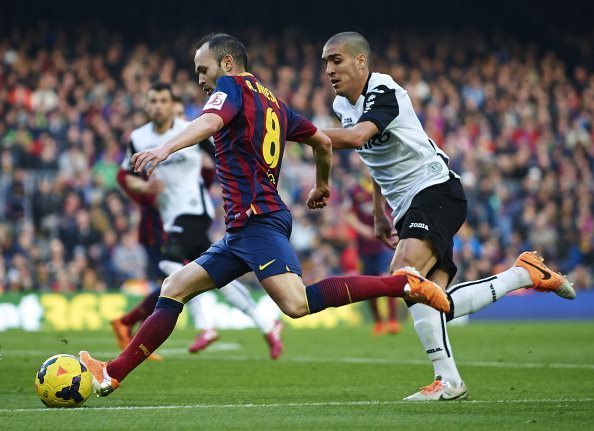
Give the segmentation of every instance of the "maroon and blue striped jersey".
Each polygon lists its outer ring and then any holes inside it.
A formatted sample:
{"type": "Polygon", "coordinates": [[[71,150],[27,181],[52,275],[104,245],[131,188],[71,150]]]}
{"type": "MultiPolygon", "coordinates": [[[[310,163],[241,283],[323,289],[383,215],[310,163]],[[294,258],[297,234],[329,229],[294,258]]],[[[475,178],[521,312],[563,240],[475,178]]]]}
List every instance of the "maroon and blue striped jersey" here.
{"type": "Polygon", "coordinates": [[[251,74],[246,73],[236,76],[223,76],[217,79],[216,87],[203,109],[203,113],[213,113],[220,116],[224,123],[223,128],[214,135],[215,143],[215,160],[217,176],[221,184],[225,211],[227,229],[246,225],[250,214],[263,214],[287,208],[278,193],[277,186],[286,140],[300,142],[316,133],[317,129],[310,121],[293,111],[278,99],[251,74]]]}

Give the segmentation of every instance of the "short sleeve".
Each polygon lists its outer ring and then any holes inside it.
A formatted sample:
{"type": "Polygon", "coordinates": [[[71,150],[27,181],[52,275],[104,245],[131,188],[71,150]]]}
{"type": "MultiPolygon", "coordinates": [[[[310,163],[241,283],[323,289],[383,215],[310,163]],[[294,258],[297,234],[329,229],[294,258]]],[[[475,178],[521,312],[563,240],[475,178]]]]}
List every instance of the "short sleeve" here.
{"type": "Polygon", "coordinates": [[[296,113],[289,108],[285,106],[287,117],[287,134],[286,139],[290,141],[300,142],[314,135],[317,131],[317,127],[307,119],[299,114],[296,113]]]}
{"type": "Polygon", "coordinates": [[[399,106],[396,96],[395,89],[387,87],[386,85],[379,85],[366,93],[365,97],[363,113],[358,122],[370,121],[376,125],[380,133],[399,115],[399,106]]]}
{"type": "Polygon", "coordinates": [[[220,116],[223,120],[224,124],[228,124],[237,114],[242,109],[242,90],[239,84],[231,76],[223,76],[217,79],[215,89],[204,106],[202,113],[212,113],[220,116]]]}

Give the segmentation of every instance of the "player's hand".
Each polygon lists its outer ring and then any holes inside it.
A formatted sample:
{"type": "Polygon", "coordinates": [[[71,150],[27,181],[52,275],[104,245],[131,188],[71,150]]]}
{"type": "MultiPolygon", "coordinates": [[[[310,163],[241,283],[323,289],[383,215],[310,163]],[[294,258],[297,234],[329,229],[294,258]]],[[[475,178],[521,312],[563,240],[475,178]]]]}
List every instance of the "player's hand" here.
{"type": "Polygon", "coordinates": [[[133,167],[135,173],[142,173],[146,167],[146,175],[149,177],[160,162],[164,160],[169,156],[169,152],[161,146],[151,150],[148,150],[137,153],[134,154],[131,159],[131,163],[133,167]]]}
{"type": "Polygon", "coordinates": [[[328,187],[317,187],[312,189],[309,194],[306,202],[307,206],[311,209],[319,209],[323,208],[327,205],[330,195],[330,191],[328,187]]]}
{"type": "Polygon", "coordinates": [[[381,241],[386,245],[392,249],[395,249],[398,243],[399,239],[395,230],[390,221],[387,217],[379,217],[374,219],[374,225],[375,237],[381,241]]]}

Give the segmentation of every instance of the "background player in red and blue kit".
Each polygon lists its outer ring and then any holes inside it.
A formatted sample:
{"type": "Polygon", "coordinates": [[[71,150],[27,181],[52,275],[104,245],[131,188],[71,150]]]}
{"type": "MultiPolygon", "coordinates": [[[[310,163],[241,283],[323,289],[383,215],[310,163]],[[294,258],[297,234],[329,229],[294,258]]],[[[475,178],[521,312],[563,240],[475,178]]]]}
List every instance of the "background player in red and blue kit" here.
{"type": "MultiPolygon", "coordinates": [[[[163,258],[163,249],[165,242],[161,217],[155,203],[158,188],[154,193],[142,193],[133,191],[127,184],[125,179],[127,171],[120,168],[117,175],[117,181],[119,186],[132,201],[139,205],[140,217],[138,224],[138,241],[144,248],[149,259],[148,275],[151,280],[161,280],[165,277],[159,268],[159,263],[163,258]]],[[[147,295],[137,306],[119,318],[112,321],[111,324],[119,344],[123,350],[131,337],[131,330],[137,323],[142,321],[151,314],[158,299],[154,292],[147,295]],[[124,333],[128,336],[123,338],[120,333],[124,333]]],[[[163,358],[154,352],[148,359],[159,360],[163,358]]]]}
{"type": "MultiPolygon", "coordinates": [[[[375,237],[373,211],[373,185],[370,178],[363,176],[359,182],[352,187],[349,193],[351,200],[350,210],[345,214],[345,220],[356,233],[356,242],[358,255],[361,267],[361,274],[368,275],[381,275],[389,273],[389,268],[392,257],[392,250],[385,245],[375,237]]],[[[379,298],[370,299],[369,303],[374,321],[373,335],[396,334],[401,330],[398,320],[396,298],[387,297],[387,315],[385,320],[382,315],[379,298]]]]}
{"type": "Polygon", "coordinates": [[[387,277],[357,276],[331,277],[305,287],[301,277],[301,268],[289,241],[291,230],[291,215],[277,191],[277,183],[286,139],[302,142],[312,147],[316,166],[316,184],[309,194],[307,204],[310,209],[324,208],[329,197],[329,178],[332,157],[331,140],[310,122],[287,107],[253,76],[247,73],[247,54],[242,42],[226,34],[212,34],[199,41],[195,64],[200,86],[211,96],[201,115],[176,136],[157,148],[137,153],[132,158],[134,170],[141,173],[146,166],[149,177],[157,164],[174,152],[214,135],[216,147],[216,172],[223,189],[227,234],[198,258],[172,274],[164,281],[159,299],[152,315],[148,317],[126,349],[115,360],[105,363],[94,359],[85,351],[80,352],[80,358],[93,374],[94,388],[99,395],[106,396],[119,386],[119,382],[166,340],[173,330],[184,304],[201,292],[223,286],[249,271],[254,271],[264,289],[286,315],[295,318],[318,312],[328,307],[335,307],[380,296],[396,296],[426,303],[444,311],[450,310],[446,296],[437,285],[421,277],[414,270],[402,269],[387,277]]]}

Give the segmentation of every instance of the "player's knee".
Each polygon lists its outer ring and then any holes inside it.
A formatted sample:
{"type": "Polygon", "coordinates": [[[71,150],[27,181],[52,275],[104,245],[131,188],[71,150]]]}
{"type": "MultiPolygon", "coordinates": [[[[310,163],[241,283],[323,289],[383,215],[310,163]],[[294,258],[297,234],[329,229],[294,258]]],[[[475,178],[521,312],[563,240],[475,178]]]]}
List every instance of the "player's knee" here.
{"type": "Polygon", "coordinates": [[[418,270],[420,270],[420,268],[416,268],[419,266],[417,262],[413,259],[410,258],[406,256],[403,256],[398,259],[393,261],[390,266],[390,272],[394,273],[393,272],[404,267],[413,267],[417,269],[418,270]]]}
{"type": "Polygon", "coordinates": [[[308,310],[307,305],[304,301],[293,298],[282,301],[278,304],[282,312],[286,315],[292,318],[299,318],[304,316],[308,314],[308,310]]]}
{"type": "Polygon", "coordinates": [[[176,275],[175,273],[165,278],[161,287],[161,296],[163,296],[177,300],[183,302],[184,295],[183,288],[182,284],[178,281],[176,283],[176,275]]]}

